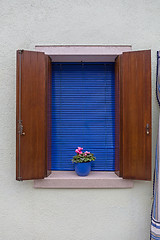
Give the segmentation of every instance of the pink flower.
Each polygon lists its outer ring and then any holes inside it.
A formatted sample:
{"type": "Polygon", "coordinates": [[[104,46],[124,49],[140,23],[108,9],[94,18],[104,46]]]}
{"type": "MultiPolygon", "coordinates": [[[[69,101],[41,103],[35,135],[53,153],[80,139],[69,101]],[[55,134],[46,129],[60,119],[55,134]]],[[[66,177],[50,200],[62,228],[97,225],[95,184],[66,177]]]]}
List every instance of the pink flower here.
{"type": "Polygon", "coordinates": [[[91,153],[87,151],[85,153],[86,155],[91,153]]]}
{"type": "Polygon", "coordinates": [[[79,147],[74,151],[78,154],[82,154],[82,151],[80,151],[84,149],[80,147],[79,147]]]}
{"type": "Polygon", "coordinates": [[[88,156],[86,155],[91,153],[90,152],[86,151],[84,154],[84,156],[88,156]]]}
{"type": "Polygon", "coordinates": [[[78,148],[79,151],[83,150],[83,148],[79,147],[78,148]]]}

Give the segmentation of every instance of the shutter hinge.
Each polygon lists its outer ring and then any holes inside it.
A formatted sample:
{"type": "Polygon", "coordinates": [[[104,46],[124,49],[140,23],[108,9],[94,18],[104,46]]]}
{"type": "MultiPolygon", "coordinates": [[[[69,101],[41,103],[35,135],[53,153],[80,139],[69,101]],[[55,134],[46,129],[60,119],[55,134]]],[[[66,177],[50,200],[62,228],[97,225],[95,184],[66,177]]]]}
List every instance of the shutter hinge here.
{"type": "Polygon", "coordinates": [[[23,181],[22,177],[18,177],[17,180],[19,181],[23,181]]]}
{"type": "Polygon", "coordinates": [[[21,54],[22,54],[24,50],[18,50],[18,53],[21,54]]]}
{"type": "Polygon", "coordinates": [[[24,133],[23,130],[22,120],[19,120],[18,123],[18,134],[21,134],[19,135],[24,136],[25,135],[25,131],[24,133]]]}
{"type": "Polygon", "coordinates": [[[18,134],[22,135],[23,128],[22,121],[23,120],[19,120],[18,123],[18,134]]]}

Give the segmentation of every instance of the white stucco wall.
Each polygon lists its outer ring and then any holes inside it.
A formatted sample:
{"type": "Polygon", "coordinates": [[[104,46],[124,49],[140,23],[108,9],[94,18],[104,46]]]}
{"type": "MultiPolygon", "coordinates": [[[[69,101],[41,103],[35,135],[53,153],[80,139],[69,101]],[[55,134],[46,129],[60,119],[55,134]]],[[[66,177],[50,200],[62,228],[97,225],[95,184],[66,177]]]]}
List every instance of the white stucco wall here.
{"type": "Polygon", "coordinates": [[[131,44],[133,50],[146,49],[152,49],[152,53],[153,111],[153,159],[154,161],[155,144],[158,119],[158,106],[156,102],[155,92],[156,70],[156,51],[160,49],[160,21],[159,17],[160,9],[160,0],[136,0],[132,1],[126,0],[50,0],[41,1],[21,0],[8,1],[10,0],[1,0],[0,3],[0,240],[15,240],[19,239],[26,240],[48,240],[52,239],[57,240],[79,240],[83,239],[88,240],[103,240],[107,239],[114,240],[149,240],[150,214],[152,191],[152,182],[136,181],[133,189],[120,190],[112,189],[91,189],[87,190],[81,189],[77,190],[59,189],[33,189],[33,181],[16,182],[15,177],[15,136],[16,130],[15,113],[16,107],[15,103],[16,97],[16,62],[15,53],[16,49],[22,49],[35,50],[35,45],[42,44],[127,44],[131,44]]]}

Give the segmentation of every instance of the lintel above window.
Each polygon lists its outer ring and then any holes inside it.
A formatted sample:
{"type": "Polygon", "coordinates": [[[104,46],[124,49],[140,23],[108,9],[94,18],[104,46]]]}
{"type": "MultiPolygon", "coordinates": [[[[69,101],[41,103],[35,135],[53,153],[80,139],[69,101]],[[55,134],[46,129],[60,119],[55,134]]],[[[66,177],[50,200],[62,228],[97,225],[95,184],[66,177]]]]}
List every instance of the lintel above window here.
{"type": "Polygon", "coordinates": [[[45,54],[50,56],[52,62],[115,62],[116,57],[124,52],[132,51],[132,47],[130,45],[118,46],[120,45],[115,46],[101,45],[73,45],[59,45],[47,46],[43,45],[45,46],[37,46],[35,47],[36,51],[40,52],[44,52],[45,54]]]}

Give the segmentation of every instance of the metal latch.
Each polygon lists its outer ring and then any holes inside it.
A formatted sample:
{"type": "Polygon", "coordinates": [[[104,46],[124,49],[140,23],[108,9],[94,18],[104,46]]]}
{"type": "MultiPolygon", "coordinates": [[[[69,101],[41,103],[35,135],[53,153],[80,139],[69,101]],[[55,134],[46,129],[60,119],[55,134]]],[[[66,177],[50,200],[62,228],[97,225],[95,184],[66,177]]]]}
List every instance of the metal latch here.
{"type": "Polygon", "coordinates": [[[149,124],[147,122],[146,129],[146,133],[148,136],[150,132],[149,129],[149,124]]]}

